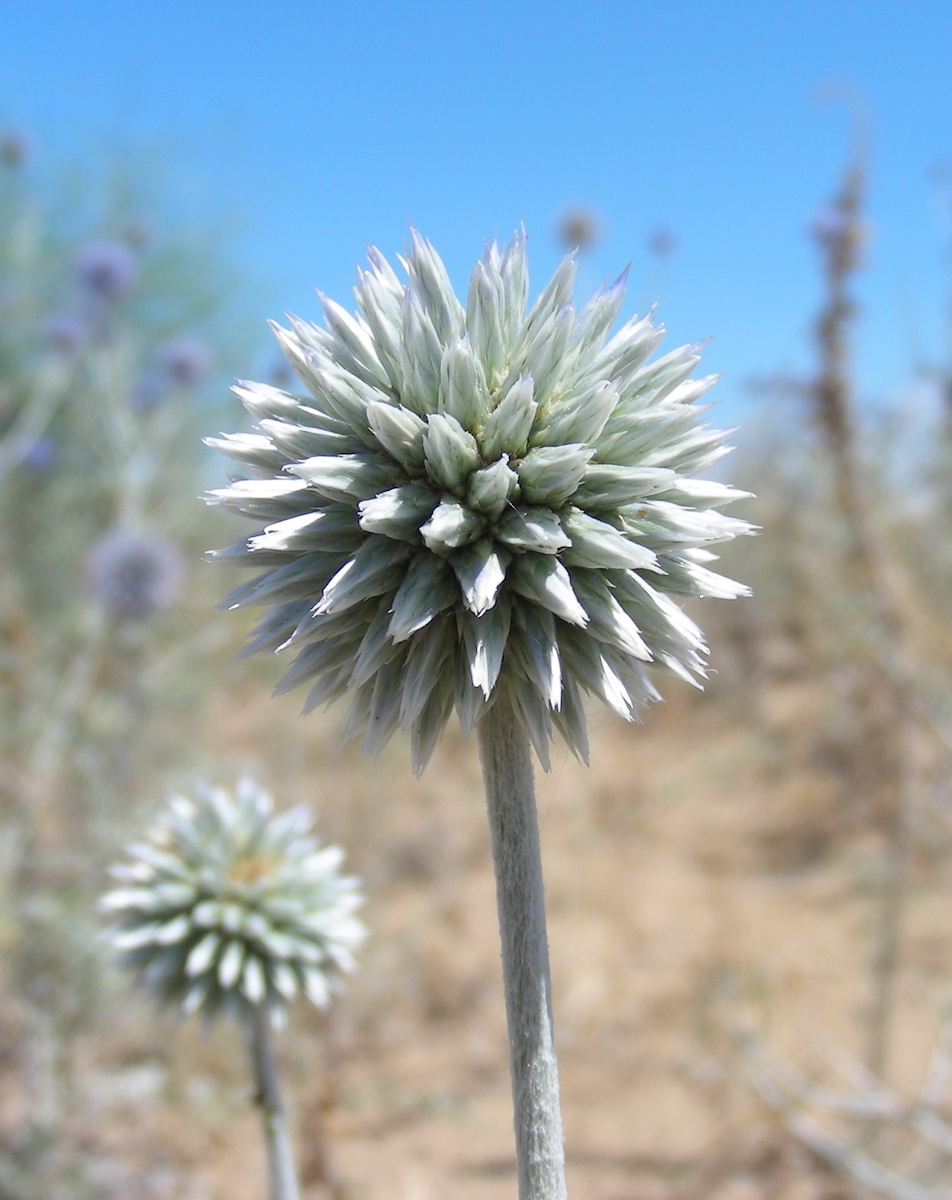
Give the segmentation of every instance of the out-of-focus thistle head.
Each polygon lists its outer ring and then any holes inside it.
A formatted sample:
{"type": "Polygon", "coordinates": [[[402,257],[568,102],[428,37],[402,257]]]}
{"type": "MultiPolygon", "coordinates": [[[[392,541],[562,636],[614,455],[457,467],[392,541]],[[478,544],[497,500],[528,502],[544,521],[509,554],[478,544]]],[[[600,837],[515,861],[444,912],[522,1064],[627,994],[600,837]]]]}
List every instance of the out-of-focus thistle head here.
{"type": "Polygon", "coordinates": [[[101,301],[114,301],[129,292],[136,282],[138,274],[138,260],[132,248],[124,241],[102,240],[88,243],[79,250],[74,263],[76,278],[81,287],[94,298],[101,301]]]}
{"type": "Polygon", "coordinates": [[[199,786],[193,798],[174,796],[143,842],[128,846],[128,861],[112,869],[121,886],[103,896],[99,906],[115,919],[109,940],[148,990],[165,1002],[212,1016],[222,1009],[238,1012],[245,1006],[264,1004],[279,1018],[288,1002],[302,995],[320,1007],[326,1005],[340,973],[354,968],[353,954],[366,934],[355,913],[362,901],[357,879],[340,873],[343,852],[337,846],[321,847],[311,832],[312,819],[303,806],[275,815],[270,794],[247,777],[239,782],[233,796],[223,789],[199,786]]]}
{"type": "Polygon", "coordinates": [[[562,217],[558,227],[559,239],[568,250],[586,251],[590,249],[598,242],[600,235],[600,223],[594,212],[584,208],[576,208],[571,210],[562,217]]]}
{"type": "Polygon", "coordinates": [[[648,237],[648,249],[651,255],[660,260],[665,260],[673,254],[677,247],[676,239],[673,233],[665,227],[657,227],[648,237]]]}
{"type": "Polygon", "coordinates": [[[208,347],[202,342],[196,339],[183,336],[170,341],[160,348],[158,355],[160,370],[173,386],[184,388],[196,387],[203,382],[211,372],[212,362],[208,347]]]}
{"type": "Polygon", "coordinates": [[[571,299],[576,264],[566,257],[529,310],[524,234],[502,251],[493,243],[475,266],[465,307],[455,296],[444,266],[430,244],[413,232],[402,281],[375,248],[355,290],[359,310],[354,316],[322,296],[326,329],[291,317],[291,329],[274,326],[276,337],[309,393],[304,399],[272,386],[244,382],[235,390],[257,421],[257,432],[211,440],[250,475],[211,495],[210,501],[255,519],[264,528],[212,556],[262,571],[227,597],[230,606],[268,605],[249,649],[289,649],[297,656],[277,690],[310,684],[305,709],[351,692],[348,733],[366,729],[365,747],[376,752],[399,726],[411,733],[414,770],[422,770],[454,706],[467,732],[504,689],[546,766],[553,729],[583,758],[587,753],[582,693],[592,693],[629,720],[641,702],[659,698],[644,669],[649,663],[689,679],[703,674],[704,637],[673,596],[737,596],[747,589],[708,570],[712,545],[753,529],[717,510],[741,494],[723,484],[692,479],[724,453],[722,434],[698,423],[699,401],[715,378],[689,379],[700,358],[692,345],[647,362],[663,335],[649,317],[632,319],[610,335],[625,296],[624,276],[576,311],[571,299]]]}
{"type": "Polygon", "coordinates": [[[184,563],[181,553],[173,543],[157,536],[124,529],[115,529],[105,534],[92,548],[87,560],[87,576],[90,589],[109,613],[121,619],[143,619],[172,606],[179,595],[184,573],[184,563]]]}

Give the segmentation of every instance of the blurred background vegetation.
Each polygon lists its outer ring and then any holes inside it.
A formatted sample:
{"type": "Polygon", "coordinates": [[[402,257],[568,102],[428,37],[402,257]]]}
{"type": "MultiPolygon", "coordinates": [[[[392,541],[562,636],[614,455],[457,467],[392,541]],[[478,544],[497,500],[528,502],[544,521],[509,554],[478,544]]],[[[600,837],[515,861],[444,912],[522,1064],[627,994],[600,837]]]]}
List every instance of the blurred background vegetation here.
{"type": "MultiPolygon", "coordinates": [[[[270,701],[271,663],[239,660],[242,625],[215,612],[229,574],[201,565],[201,553],[234,537],[233,523],[196,499],[223,474],[200,440],[237,423],[226,385],[237,375],[276,376],[275,360],[224,237],[163,208],[161,184],[136,158],[43,181],[33,174],[29,144],[11,129],[0,143],[0,1200],[243,1199],[264,1194],[263,1164],[249,1117],[241,1047],[227,1028],[206,1034],[153,1013],[109,965],[94,910],[110,864],[172,786],[252,769],[287,804],[306,799],[366,882],[371,940],[350,990],[327,1015],[295,1014],[283,1046],[308,1197],[504,1197],[514,1186],[493,896],[474,747],[451,734],[419,783],[398,743],[373,764],[340,743],[336,711],[299,721],[294,699],[270,701]]],[[[729,547],[725,572],[754,586],[753,600],[704,608],[715,673],[703,695],[679,688],[636,729],[599,714],[591,772],[564,755],[540,785],[571,1187],[580,1199],[830,1197],[870,1191],[907,1200],[937,1200],[952,1188],[952,1115],[950,1109],[952,762],[952,361],[910,361],[907,400],[863,405],[854,393],[855,284],[869,239],[867,150],[859,120],[852,154],[809,230],[823,297],[813,321],[814,371],[752,382],[752,417],[724,474],[759,497],[744,507],[764,534],[729,547]]],[[[578,208],[553,220],[553,238],[586,254],[599,238],[599,214],[578,208]]],[[[678,240],[661,227],[647,239],[656,292],[678,240]]],[[[947,180],[936,177],[937,196],[950,213],[947,180]]]]}

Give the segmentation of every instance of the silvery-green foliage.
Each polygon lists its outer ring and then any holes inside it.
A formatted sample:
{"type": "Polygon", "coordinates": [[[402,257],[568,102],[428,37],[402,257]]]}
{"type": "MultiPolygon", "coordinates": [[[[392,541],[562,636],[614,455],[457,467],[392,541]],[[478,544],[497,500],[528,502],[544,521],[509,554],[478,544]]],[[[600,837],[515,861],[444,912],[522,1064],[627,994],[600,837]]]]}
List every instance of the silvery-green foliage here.
{"type": "Polygon", "coordinates": [[[576,264],[567,256],[530,308],[524,235],[517,235],[504,253],[493,243],[474,268],[466,304],[459,302],[435,249],[414,232],[401,279],[375,248],[356,286],[356,315],[321,296],[326,328],[291,317],[291,328],[273,327],[279,343],[307,390],[305,399],[264,384],[244,383],[234,389],[257,421],[256,430],[211,441],[248,475],[213,493],[210,501],[252,518],[261,529],[212,556],[262,572],[230,594],[227,604],[269,606],[250,643],[253,650],[289,649],[296,655],[278,690],[309,684],[306,710],[350,692],[349,733],[366,730],[365,748],[376,752],[398,727],[410,732],[415,770],[422,770],[454,706],[467,732],[504,688],[544,764],[553,729],[583,758],[587,753],[582,693],[594,694],[627,720],[657,694],[644,669],[649,663],[691,680],[703,674],[703,635],[674,597],[736,597],[747,589],[710,571],[711,546],[752,529],[718,510],[741,494],[724,484],[693,479],[723,454],[722,434],[698,423],[699,403],[715,378],[691,379],[700,355],[691,345],[649,361],[663,334],[648,317],[632,319],[611,335],[625,295],[624,276],[576,311],[571,299],[576,264]]]}
{"type": "Polygon", "coordinates": [[[343,851],[337,846],[321,847],[311,832],[312,818],[303,806],[275,815],[270,794],[246,777],[238,783],[233,796],[223,789],[199,785],[193,797],[174,796],[142,842],[128,846],[128,861],[112,868],[121,885],[105,895],[99,905],[115,919],[109,936],[124,965],[132,969],[151,992],[166,1002],[212,1015],[220,1009],[265,1004],[279,1017],[287,1003],[302,995],[320,1007],[326,1004],[340,972],[350,971],[366,930],[354,914],[362,902],[357,878],[340,874],[343,851]]]}

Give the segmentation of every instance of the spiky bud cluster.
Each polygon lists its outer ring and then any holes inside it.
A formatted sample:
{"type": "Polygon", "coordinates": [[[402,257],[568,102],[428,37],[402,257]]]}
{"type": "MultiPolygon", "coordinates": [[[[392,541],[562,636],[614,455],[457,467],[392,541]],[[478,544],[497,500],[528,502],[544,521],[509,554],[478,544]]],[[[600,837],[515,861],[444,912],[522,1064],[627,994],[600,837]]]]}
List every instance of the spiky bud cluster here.
{"type": "Polygon", "coordinates": [[[193,798],[175,795],[143,841],[128,847],[128,861],[112,868],[121,885],[103,896],[100,907],[115,919],[109,937],[122,960],[161,1001],[213,1015],[221,1009],[264,1004],[278,1017],[287,1003],[302,995],[320,1007],[326,1004],[338,974],[354,967],[353,953],[366,934],[355,914],[362,901],[357,878],[340,874],[343,851],[337,846],[322,847],[310,833],[312,818],[303,806],[275,815],[270,794],[247,777],[239,782],[233,796],[223,789],[199,785],[193,798]]]}
{"type": "Polygon", "coordinates": [[[690,479],[723,454],[722,434],[697,424],[698,401],[715,379],[689,380],[700,357],[692,346],[647,363],[664,332],[638,317],[608,337],[625,297],[624,276],[576,312],[571,299],[576,264],[567,257],[529,310],[525,239],[517,235],[504,253],[491,244],[473,271],[466,307],[457,300],[442,262],[430,245],[414,232],[401,279],[373,247],[356,287],[357,315],[321,296],[326,329],[291,317],[291,328],[273,327],[279,344],[310,394],[303,399],[271,386],[247,382],[234,389],[258,422],[257,431],[210,441],[252,475],[212,494],[211,501],[264,523],[264,528],[214,556],[263,571],[231,593],[226,604],[269,606],[252,639],[252,650],[291,649],[297,655],[278,690],[311,684],[305,710],[352,692],[348,733],[366,729],[366,749],[377,751],[398,727],[410,731],[415,770],[422,770],[454,706],[468,731],[504,687],[545,766],[553,727],[582,758],[587,754],[582,692],[597,695],[627,720],[656,693],[643,668],[649,662],[689,678],[703,673],[701,632],[671,596],[735,596],[747,589],[709,571],[710,546],[752,528],[716,510],[741,494],[722,484],[690,479]]]}

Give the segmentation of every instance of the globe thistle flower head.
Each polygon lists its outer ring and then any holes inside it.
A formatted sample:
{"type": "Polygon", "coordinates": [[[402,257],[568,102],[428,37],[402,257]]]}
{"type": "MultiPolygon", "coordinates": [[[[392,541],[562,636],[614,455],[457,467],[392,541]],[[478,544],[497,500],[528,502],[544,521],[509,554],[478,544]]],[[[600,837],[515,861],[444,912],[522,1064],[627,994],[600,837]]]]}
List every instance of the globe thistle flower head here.
{"type": "Polygon", "coordinates": [[[76,256],[74,265],[76,278],[82,289],[95,299],[101,301],[114,301],[129,292],[137,281],[138,265],[136,255],[130,246],[124,242],[111,240],[103,240],[88,243],[80,249],[76,256]]]}
{"type": "Polygon", "coordinates": [[[652,256],[660,260],[664,260],[670,258],[677,248],[677,242],[672,232],[665,227],[657,227],[650,235],[648,239],[648,249],[652,256]]]}
{"type": "Polygon", "coordinates": [[[145,839],[127,848],[128,860],[112,869],[121,886],[103,896],[99,906],[116,922],[108,935],[123,962],[160,1001],[211,1017],[223,1009],[236,1014],[248,1006],[264,1005],[280,1020],[288,1003],[301,996],[323,1007],[338,984],[340,973],[350,971],[366,931],[355,915],[362,901],[357,879],[339,872],[343,854],[338,846],[321,847],[311,832],[312,818],[302,806],[276,815],[270,795],[250,778],[240,780],[233,795],[223,789],[200,786],[193,797],[174,796],[145,839]]]}
{"type": "Polygon", "coordinates": [[[181,553],[173,543],[153,535],[122,529],[115,529],[105,534],[93,547],[87,559],[87,578],[90,589],[109,613],[120,619],[144,619],[172,606],[178,598],[184,574],[184,564],[181,553]]]}
{"type": "Polygon", "coordinates": [[[722,434],[698,423],[699,401],[715,379],[690,379],[700,357],[692,345],[649,361],[663,334],[649,318],[634,318],[610,334],[624,301],[624,276],[577,310],[572,301],[575,262],[567,257],[530,307],[524,234],[502,251],[493,243],[475,265],[465,305],[457,298],[435,249],[414,231],[401,278],[375,248],[355,287],[356,315],[323,296],[324,328],[295,318],[274,334],[308,393],[302,398],[273,386],[245,382],[234,390],[257,420],[257,431],[209,441],[244,467],[246,476],[211,494],[210,501],[257,520],[260,530],[212,556],[261,571],[227,598],[229,606],[267,605],[249,650],[287,649],[296,656],[277,690],[309,684],[305,709],[351,694],[347,733],[365,732],[365,748],[375,753],[398,727],[410,733],[415,771],[422,770],[454,706],[467,732],[504,690],[547,767],[549,739],[557,730],[580,757],[587,756],[583,695],[596,695],[627,720],[657,694],[644,669],[651,664],[691,680],[703,674],[704,637],[675,598],[702,595],[733,597],[747,590],[709,570],[710,546],[752,529],[718,510],[742,492],[692,478],[723,454],[722,434]]]}
{"type": "Polygon", "coordinates": [[[159,349],[158,358],[161,372],[168,379],[172,386],[182,388],[194,388],[203,382],[211,372],[212,362],[208,347],[202,342],[194,338],[180,337],[169,342],[159,349]]]}
{"type": "Polygon", "coordinates": [[[566,213],[559,223],[558,232],[560,241],[569,250],[585,251],[592,248],[600,239],[600,222],[593,212],[584,208],[575,208],[566,213]]]}

